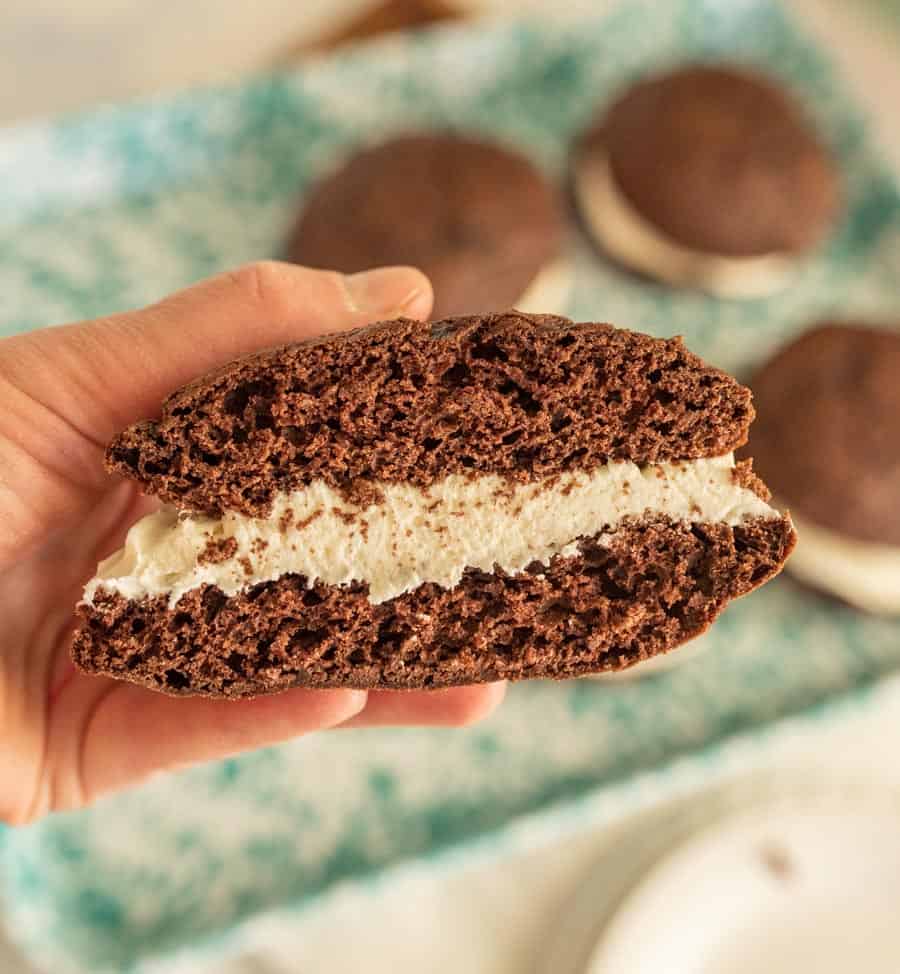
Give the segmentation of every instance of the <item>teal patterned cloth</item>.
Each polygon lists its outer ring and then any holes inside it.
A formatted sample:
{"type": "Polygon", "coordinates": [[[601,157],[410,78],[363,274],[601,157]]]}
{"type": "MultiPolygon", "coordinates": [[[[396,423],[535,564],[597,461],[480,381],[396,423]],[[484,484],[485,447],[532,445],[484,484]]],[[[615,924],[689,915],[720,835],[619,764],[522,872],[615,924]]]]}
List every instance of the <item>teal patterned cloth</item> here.
{"type": "MultiPolygon", "coordinates": [[[[690,58],[735,57],[783,77],[806,103],[841,161],[846,180],[846,213],[834,240],[785,294],[763,301],[729,303],[638,282],[597,259],[572,233],[578,282],[570,313],[662,334],[682,333],[692,349],[740,375],[808,320],[835,310],[896,315],[900,259],[900,195],[870,148],[864,120],[850,104],[832,68],[776,6],[764,0],[645,0],[629,4],[606,21],[554,27],[530,22],[443,30],[409,41],[391,40],[287,76],[101,111],[0,133],[0,334],[139,305],[220,268],[277,252],[304,188],[351,145],[399,128],[449,126],[478,131],[522,146],[552,173],[562,177],[569,138],[622,83],[644,71],[690,58]]],[[[153,958],[190,947],[207,958],[240,942],[240,923],[260,912],[310,903],[340,878],[374,876],[390,864],[455,848],[489,849],[503,829],[527,814],[545,830],[591,818],[594,796],[624,794],[637,773],[649,771],[664,793],[673,759],[700,751],[714,762],[725,739],[845,694],[856,696],[900,664],[900,628],[890,621],[864,618],[801,591],[784,578],[728,609],[709,636],[710,651],[668,674],[616,686],[589,681],[515,686],[505,707],[485,725],[464,732],[394,730],[324,735],[162,779],[82,813],[57,816],[28,829],[0,834],[0,877],[10,931],[28,955],[55,973],[142,970],[153,958]]]]}
{"type": "Polygon", "coordinates": [[[881,12],[893,18],[895,26],[900,25],[900,0],[876,0],[875,7],[879,8],[881,12]]]}

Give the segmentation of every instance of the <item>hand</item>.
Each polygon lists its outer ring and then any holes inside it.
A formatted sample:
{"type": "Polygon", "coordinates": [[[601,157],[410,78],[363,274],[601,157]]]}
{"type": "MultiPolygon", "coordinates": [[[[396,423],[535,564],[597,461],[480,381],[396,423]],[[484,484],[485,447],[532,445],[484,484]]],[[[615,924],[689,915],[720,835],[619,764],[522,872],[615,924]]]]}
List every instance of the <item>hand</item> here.
{"type": "Polygon", "coordinates": [[[274,263],[260,263],[213,278],[146,309],[89,322],[46,329],[0,341],[0,793],[0,820],[23,824],[51,811],[83,806],[101,793],[137,782],[151,773],[244,751],[325,727],[412,723],[459,726],[485,715],[502,699],[502,686],[410,693],[299,689],[251,700],[229,701],[168,697],[131,685],[79,673],[69,659],[74,607],[99,560],[121,545],[128,527],[153,506],[131,483],[110,479],[102,465],[104,447],[113,434],[134,421],[157,414],[162,398],[185,382],[233,358],[268,346],[400,315],[424,318],[431,311],[432,293],[426,277],[410,268],[388,268],[350,277],[274,263]]]}

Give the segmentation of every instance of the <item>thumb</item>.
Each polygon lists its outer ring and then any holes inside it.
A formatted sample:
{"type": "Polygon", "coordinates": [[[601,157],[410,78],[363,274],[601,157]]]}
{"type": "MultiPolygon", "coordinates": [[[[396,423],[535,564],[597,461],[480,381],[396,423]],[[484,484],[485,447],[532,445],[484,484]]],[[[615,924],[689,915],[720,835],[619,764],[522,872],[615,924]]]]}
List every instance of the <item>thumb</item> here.
{"type": "Polygon", "coordinates": [[[211,278],[145,309],[78,324],[45,329],[0,343],[2,375],[50,414],[100,447],[118,431],[136,420],[157,414],[161,400],[184,383],[238,356],[271,346],[398,316],[425,318],[431,311],[432,286],[421,272],[409,267],[385,267],[349,276],[276,262],[260,262],[211,278]]]}

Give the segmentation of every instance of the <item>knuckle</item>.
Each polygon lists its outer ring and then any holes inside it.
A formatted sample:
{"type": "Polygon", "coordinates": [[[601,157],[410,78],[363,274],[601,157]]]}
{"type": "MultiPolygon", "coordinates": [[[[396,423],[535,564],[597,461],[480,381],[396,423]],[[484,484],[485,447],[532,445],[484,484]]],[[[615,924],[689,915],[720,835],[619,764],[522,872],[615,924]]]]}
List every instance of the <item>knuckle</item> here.
{"type": "Polygon", "coordinates": [[[323,290],[330,292],[328,296],[333,304],[340,306],[347,303],[346,280],[345,276],[337,271],[329,270],[317,271],[323,286],[323,290]]]}
{"type": "Polygon", "coordinates": [[[274,260],[262,260],[246,264],[226,273],[226,277],[230,284],[237,292],[240,298],[267,311],[277,310],[282,305],[285,291],[284,274],[284,265],[274,260]]]}
{"type": "Polygon", "coordinates": [[[7,796],[6,800],[0,800],[0,823],[11,828],[21,828],[32,824],[51,810],[46,807],[46,802],[43,795],[27,793],[16,796],[7,796]]]}

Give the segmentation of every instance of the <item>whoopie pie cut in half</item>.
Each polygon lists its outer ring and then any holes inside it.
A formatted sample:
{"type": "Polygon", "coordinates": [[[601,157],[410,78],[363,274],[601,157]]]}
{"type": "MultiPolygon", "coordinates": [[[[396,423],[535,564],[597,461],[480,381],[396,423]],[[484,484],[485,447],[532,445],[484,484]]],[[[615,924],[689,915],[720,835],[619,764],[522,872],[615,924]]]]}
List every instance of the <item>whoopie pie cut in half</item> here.
{"type": "Polygon", "coordinates": [[[108,469],[131,478],[165,505],[132,526],[123,548],[102,563],[85,590],[73,653],[79,667],[170,693],[241,697],[294,687],[427,688],[536,677],[564,678],[620,669],[669,650],[705,630],[728,601],[751,591],[779,571],[796,540],[790,519],[769,506],[767,491],[746,462],[735,465],[732,452],[746,441],[753,412],[749,390],[689,352],[679,338],[663,340],[601,324],[510,311],[427,323],[401,319],[270,350],[238,360],[185,386],[165,401],[160,418],[127,428],[108,446],[108,469]]]}

